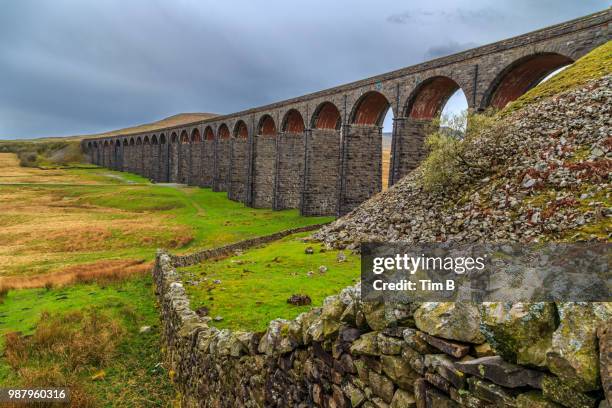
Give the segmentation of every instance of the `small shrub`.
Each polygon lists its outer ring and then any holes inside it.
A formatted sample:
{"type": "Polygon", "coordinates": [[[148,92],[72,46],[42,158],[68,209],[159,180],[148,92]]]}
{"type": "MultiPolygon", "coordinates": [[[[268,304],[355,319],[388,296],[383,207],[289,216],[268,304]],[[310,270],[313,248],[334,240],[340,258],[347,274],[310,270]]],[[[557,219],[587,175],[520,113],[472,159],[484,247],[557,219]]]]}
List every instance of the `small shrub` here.
{"type": "Polygon", "coordinates": [[[20,166],[25,167],[36,167],[38,164],[38,156],[36,152],[23,152],[18,154],[20,165],[20,166]]]}
{"type": "MultiPolygon", "coordinates": [[[[422,173],[423,186],[427,191],[440,190],[445,190],[459,185],[465,181],[474,177],[481,177],[491,171],[492,162],[487,162],[487,156],[479,153],[483,135],[492,136],[496,140],[503,132],[502,125],[495,122],[492,112],[477,114],[469,114],[465,113],[451,118],[444,118],[432,122],[425,144],[429,152],[421,167],[422,173]],[[442,122],[446,126],[439,126],[442,122]]],[[[490,140],[486,143],[494,142],[490,140]]]]}

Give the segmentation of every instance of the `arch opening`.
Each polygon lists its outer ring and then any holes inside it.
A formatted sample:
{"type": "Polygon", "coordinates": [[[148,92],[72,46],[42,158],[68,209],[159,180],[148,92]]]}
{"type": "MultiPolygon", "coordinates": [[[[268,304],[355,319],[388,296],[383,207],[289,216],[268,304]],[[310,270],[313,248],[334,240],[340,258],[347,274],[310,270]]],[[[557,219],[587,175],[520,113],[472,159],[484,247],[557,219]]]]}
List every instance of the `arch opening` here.
{"type": "Polygon", "coordinates": [[[207,126],[204,132],[204,139],[207,140],[214,140],[214,133],[211,127],[209,126],[207,126]]]}
{"type": "Polygon", "coordinates": [[[130,146],[133,146],[135,144],[135,140],[132,138],[130,138],[129,143],[130,146]]]}
{"type": "Polygon", "coordinates": [[[186,130],[184,130],[181,132],[180,139],[180,143],[183,144],[189,144],[190,140],[186,130]]]}
{"type": "Polygon", "coordinates": [[[228,127],[226,124],[222,124],[219,128],[218,133],[219,139],[229,139],[230,137],[230,132],[228,127]]]}
{"type": "Polygon", "coordinates": [[[243,139],[247,139],[248,137],[248,129],[244,121],[241,120],[236,123],[234,130],[234,137],[236,138],[243,139]]]}
{"type": "Polygon", "coordinates": [[[551,74],[563,67],[566,67],[574,62],[571,58],[555,53],[541,53],[519,59],[503,70],[493,83],[487,99],[485,102],[484,108],[491,106],[497,109],[502,109],[509,103],[517,99],[532,88],[539,84],[551,74]]]}
{"type": "Polygon", "coordinates": [[[152,145],[156,145],[158,144],[158,140],[156,135],[153,135],[151,141],[152,145]]]}
{"type": "Polygon", "coordinates": [[[172,132],[170,139],[170,142],[173,144],[177,143],[178,139],[178,136],[176,132],[172,132]]]}
{"type": "Polygon", "coordinates": [[[351,118],[351,123],[361,125],[375,125],[382,126],[386,114],[389,109],[390,104],[385,96],[378,92],[374,91],[370,91],[363,95],[361,97],[357,103],[351,118]]]}
{"type": "Polygon", "coordinates": [[[333,103],[329,102],[324,102],[317,108],[313,117],[313,128],[320,129],[327,129],[336,130],[340,129],[341,122],[341,118],[340,113],[338,109],[333,103]]]}
{"type": "Polygon", "coordinates": [[[292,133],[303,133],[305,129],[305,126],[303,118],[300,112],[296,109],[292,109],[287,112],[283,121],[283,127],[282,125],[283,132],[292,133]]]}
{"type": "Polygon", "coordinates": [[[166,144],[166,139],[165,134],[162,133],[160,136],[160,144],[166,144]]]}
{"type": "Polygon", "coordinates": [[[191,134],[191,142],[194,143],[200,143],[201,141],[201,137],[199,129],[195,128],[194,128],[191,134]]]}
{"type": "Polygon", "coordinates": [[[258,135],[265,136],[275,136],[277,132],[275,122],[271,116],[266,114],[260,120],[258,129],[259,129],[258,135]]]}
{"type": "Polygon", "coordinates": [[[150,144],[149,141],[149,137],[147,136],[146,135],[143,141],[143,142],[145,145],[149,145],[150,144]]]}
{"type": "Polygon", "coordinates": [[[406,117],[419,120],[431,120],[440,116],[443,108],[449,99],[460,87],[455,81],[447,77],[438,76],[426,80],[417,87],[408,102],[406,109],[406,117]]]}

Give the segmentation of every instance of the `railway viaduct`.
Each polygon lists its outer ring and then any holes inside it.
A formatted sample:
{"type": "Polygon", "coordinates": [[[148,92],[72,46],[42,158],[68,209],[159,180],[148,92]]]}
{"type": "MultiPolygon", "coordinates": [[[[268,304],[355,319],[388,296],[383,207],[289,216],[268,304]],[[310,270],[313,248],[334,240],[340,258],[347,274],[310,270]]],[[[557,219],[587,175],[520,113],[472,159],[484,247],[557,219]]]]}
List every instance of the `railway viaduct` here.
{"type": "Polygon", "coordinates": [[[554,70],[571,63],[597,46],[609,41],[612,10],[607,10],[484,46],[340,86],[268,105],[175,127],[170,127],[150,132],[84,140],[82,146],[95,164],[117,170],[134,172],[159,182],[183,183],[227,192],[229,198],[249,206],[278,209],[297,208],[305,215],[343,215],[382,189],[382,120],[391,108],[394,116],[389,186],[393,184],[417,166],[424,156],[424,130],[427,124],[437,117],[449,97],[459,88],[463,89],[470,111],[479,112],[491,107],[501,108],[527,91],[554,70]]]}

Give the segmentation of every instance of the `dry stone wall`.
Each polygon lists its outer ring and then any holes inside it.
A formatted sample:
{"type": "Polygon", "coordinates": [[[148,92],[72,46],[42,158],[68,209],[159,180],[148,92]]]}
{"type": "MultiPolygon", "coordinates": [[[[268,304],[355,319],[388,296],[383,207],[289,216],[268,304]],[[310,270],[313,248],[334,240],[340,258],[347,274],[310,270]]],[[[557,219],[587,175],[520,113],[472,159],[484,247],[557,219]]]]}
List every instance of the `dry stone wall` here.
{"type": "Polygon", "coordinates": [[[176,268],[219,257],[305,229],[300,228],[186,256],[173,256],[163,251],[158,252],[153,272],[160,309],[167,358],[184,407],[354,407],[377,408],[504,407],[530,408],[581,407],[607,407],[605,398],[611,399],[608,374],[612,341],[609,324],[612,312],[607,304],[568,303],[561,305],[538,303],[531,304],[407,303],[362,303],[359,285],[342,290],[338,295],[327,298],[322,306],[300,315],[294,320],[273,319],[264,333],[218,329],[212,326],[208,317],[200,317],[192,310],[182,282],[176,268]],[[541,356],[555,362],[551,365],[541,365],[541,356]],[[550,339],[549,347],[541,348],[542,339],[550,339]],[[519,355],[524,365],[516,364],[519,355]]]}

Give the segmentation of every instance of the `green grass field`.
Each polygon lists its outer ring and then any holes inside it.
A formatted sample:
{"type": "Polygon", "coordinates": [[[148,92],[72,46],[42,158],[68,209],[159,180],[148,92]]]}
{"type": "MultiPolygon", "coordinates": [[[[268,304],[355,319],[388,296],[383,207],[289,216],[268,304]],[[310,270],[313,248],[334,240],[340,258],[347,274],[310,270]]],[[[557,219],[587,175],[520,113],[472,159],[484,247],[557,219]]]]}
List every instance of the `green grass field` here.
{"type": "MultiPolygon", "coordinates": [[[[51,167],[45,169],[20,167],[14,154],[0,153],[0,243],[0,386],[70,386],[74,391],[73,407],[125,406],[136,407],[171,406],[175,396],[167,368],[162,365],[161,340],[150,269],[157,247],[164,247],[175,253],[187,253],[296,227],[329,221],[330,217],[301,217],[296,210],[276,211],[249,208],[227,199],[225,194],[195,187],[155,185],[136,175],[118,172],[87,165],[51,167]],[[145,333],[139,333],[144,326],[152,327],[145,333]]],[[[329,253],[329,260],[317,259],[316,263],[328,263],[335,287],[350,279],[344,268],[355,261],[347,262],[337,269],[332,265],[335,255],[329,253]]],[[[317,302],[333,291],[318,277],[304,282],[313,284],[311,288],[302,288],[317,302]]],[[[266,315],[253,315],[253,324],[262,325],[262,321],[283,308],[275,298],[266,315]]],[[[299,257],[291,255],[275,274],[291,269],[288,263],[299,257]]],[[[235,303],[219,309],[219,314],[235,307],[235,303]]],[[[269,273],[254,264],[253,269],[269,273]]],[[[228,273],[228,284],[233,277],[228,273]]]]}
{"type": "Polygon", "coordinates": [[[345,262],[337,262],[338,250],[325,250],[320,243],[303,242],[308,233],[293,235],[267,245],[249,250],[240,255],[221,260],[207,262],[179,269],[194,309],[206,307],[211,317],[221,316],[223,320],[213,323],[216,327],[244,330],[261,331],[265,330],[269,321],[276,318],[291,319],[314,306],[321,306],[325,297],[338,293],[341,289],[358,281],[360,274],[359,256],[344,252],[346,258],[345,262]],[[296,306],[287,304],[287,299],[294,294],[308,295],[312,300],[312,306],[296,306]],[[307,247],[314,249],[312,254],[304,253],[307,247]],[[327,269],[323,274],[319,270],[321,265],[327,269]]]}

